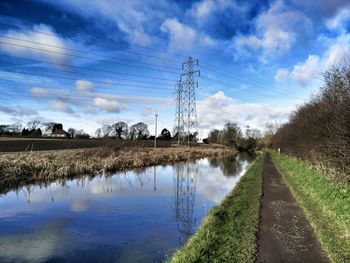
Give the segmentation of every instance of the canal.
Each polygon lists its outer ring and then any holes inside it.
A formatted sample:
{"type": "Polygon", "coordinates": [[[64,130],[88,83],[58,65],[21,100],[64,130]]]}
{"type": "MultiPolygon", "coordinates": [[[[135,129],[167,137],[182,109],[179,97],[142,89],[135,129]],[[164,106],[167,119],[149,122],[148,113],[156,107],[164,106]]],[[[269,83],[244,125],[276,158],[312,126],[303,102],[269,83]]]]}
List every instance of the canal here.
{"type": "Polygon", "coordinates": [[[0,262],[163,262],[170,258],[173,252],[184,244],[200,225],[211,208],[219,203],[232,189],[253,161],[253,157],[246,154],[213,159],[203,159],[192,162],[183,162],[171,165],[162,165],[139,170],[117,173],[111,176],[103,175],[93,177],[83,176],[75,179],[38,185],[29,185],[0,195],[0,262]]]}

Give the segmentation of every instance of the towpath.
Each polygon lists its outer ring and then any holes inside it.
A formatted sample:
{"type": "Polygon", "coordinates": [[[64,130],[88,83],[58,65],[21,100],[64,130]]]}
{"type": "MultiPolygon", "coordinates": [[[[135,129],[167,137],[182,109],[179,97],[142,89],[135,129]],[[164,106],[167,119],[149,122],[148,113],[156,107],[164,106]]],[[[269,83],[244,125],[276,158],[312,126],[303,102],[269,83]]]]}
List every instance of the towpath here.
{"type": "Polygon", "coordinates": [[[258,236],[258,249],[257,262],[305,262],[309,263],[314,262],[320,263],[329,262],[318,241],[310,224],[307,220],[302,210],[283,181],[281,176],[275,167],[269,154],[265,159],[264,163],[263,178],[263,190],[262,205],[260,215],[260,222],[258,236]]]}

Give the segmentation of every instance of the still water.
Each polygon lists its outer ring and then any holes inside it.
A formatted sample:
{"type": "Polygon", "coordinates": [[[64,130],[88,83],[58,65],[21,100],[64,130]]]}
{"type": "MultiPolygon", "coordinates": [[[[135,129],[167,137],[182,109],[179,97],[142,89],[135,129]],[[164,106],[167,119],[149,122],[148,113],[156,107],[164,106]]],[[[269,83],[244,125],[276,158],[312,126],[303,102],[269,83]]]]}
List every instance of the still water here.
{"type": "Polygon", "coordinates": [[[193,162],[184,162],[171,165],[156,166],[145,169],[115,174],[111,176],[83,177],[73,180],[56,182],[45,185],[32,185],[8,192],[0,197],[0,262],[164,262],[195,232],[211,208],[217,204],[227,195],[247,169],[253,158],[247,155],[239,155],[235,157],[228,157],[217,159],[203,159],[193,162]]]}

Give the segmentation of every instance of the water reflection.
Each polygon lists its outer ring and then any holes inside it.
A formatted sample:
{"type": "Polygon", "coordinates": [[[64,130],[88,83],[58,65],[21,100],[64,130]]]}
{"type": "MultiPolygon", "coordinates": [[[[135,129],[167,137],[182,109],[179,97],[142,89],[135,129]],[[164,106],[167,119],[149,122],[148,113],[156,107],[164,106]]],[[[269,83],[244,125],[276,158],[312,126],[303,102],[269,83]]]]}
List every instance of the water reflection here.
{"type": "Polygon", "coordinates": [[[236,183],[247,168],[251,160],[243,155],[238,157],[212,160],[204,159],[193,162],[185,162],[120,173],[110,176],[103,174],[96,176],[85,176],[71,180],[61,180],[51,183],[30,185],[10,191],[0,196],[0,262],[85,262],[89,261],[140,262],[161,262],[188,239],[196,230],[209,210],[223,199],[236,183]]]}
{"type": "Polygon", "coordinates": [[[193,233],[193,226],[194,224],[193,213],[195,201],[198,171],[198,165],[187,163],[180,163],[175,166],[174,173],[174,188],[175,210],[175,216],[177,224],[177,228],[180,234],[179,239],[179,243],[180,245],[184,244],[187,240],[193,233]]]}
{"type": "Polygon", "coordinates": [[[242,170],[246,169],[245,164],[245,163],[249,163],[253,161],[255,157],[254,155],[244,152],[236,156],[227,156],[220,158],[216,158],[210,159],[210,164],[212,167],[216,167],[220,168],[220,169],[225,176],[236,176],[237,174],[241,174],[242,170]]]}

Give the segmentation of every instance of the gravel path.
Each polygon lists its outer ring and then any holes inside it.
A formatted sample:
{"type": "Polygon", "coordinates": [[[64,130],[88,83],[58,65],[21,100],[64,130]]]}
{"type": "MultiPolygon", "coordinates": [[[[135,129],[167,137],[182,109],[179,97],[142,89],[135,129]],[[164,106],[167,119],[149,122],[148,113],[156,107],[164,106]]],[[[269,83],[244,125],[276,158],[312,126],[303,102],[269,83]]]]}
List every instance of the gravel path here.
{"type": "Polygon", "coordinates": [[[307,220],[302,210],[283,181],[281,176],[275,167],[269,154],[264,161],[263,182],[263,190],[262,205],[260,213],[260,223],[258,235],[258,251],[257,262],[267,262],[271,263],[276,262],[315,262],[320,263],[325,262],[329,262],[319,243],[310,224],[307,220]]]}

